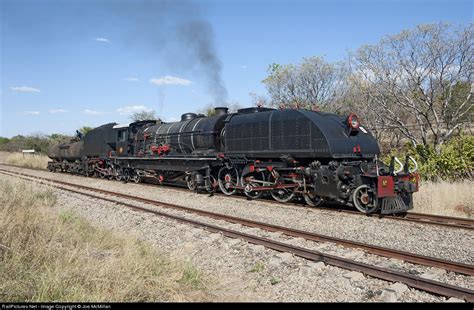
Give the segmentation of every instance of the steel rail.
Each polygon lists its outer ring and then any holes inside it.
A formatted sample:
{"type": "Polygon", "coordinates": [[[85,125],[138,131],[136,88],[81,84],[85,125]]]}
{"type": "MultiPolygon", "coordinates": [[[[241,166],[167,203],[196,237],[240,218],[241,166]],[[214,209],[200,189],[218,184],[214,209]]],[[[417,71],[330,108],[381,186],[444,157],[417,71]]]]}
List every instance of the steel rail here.
{"type": "MultiPolygon", "coordinates": [[[[215,233],[219,233],[230,238],[236,238],[280,252],[287,252],[299,257],[314,261],[323,262],[329,265],[362,273],[369,276],[391,282],[401,282],[411,287],[438,295],[463,299],[469,302],[474,302],[474,291],[468,289],[447,284],[423,278],[384,268],[373,266],[343,258],[334,256],[292,245],[224,228],[218,226],[197,221],[169,214],[124,202],[96,195],[58,186],[54,186],[63,190],[125,206],[138,211],[150,213],[167,218],[215,233]]],[[[82,189],[83,186],[72,185],[82,189]]],[[[40,183],[48,185],[48,183],[40,182],[40,183]]]]}
{"type": "Polygon", "coordinates": [[[0,169],[2,173],[6,171],[15,174],[19,174],[23,176],[41,179],[46,181],[68,186],[74,187],[136,201],[156,206],[163,207],[195,214],[219,220],[223,220],[232,223],[243,225],[248,227],[257,228],[272,232],[279,232],[292,237],[299,237],[307,240],[319,242],[331,242],[345,247],[361,249],[369,253],[390,258],[400,259],[406,262],[444,269],[458,273],[467,275],[474,276],[474,266],[468,264],[441,259],[378,246],[363,243],[324,235],[261,222],[230,216],[223,214],[187,207],[155,200],[90,187],[72,183],[19,173],[0,169]]]}
{"type": "Polygon", "coordinates": [[[411,213],[407,213],[406,218],[408,218],[413,221],[417,220],[421,222],[424,222],[428,221],[433,222],[450,223],[448,222],[454,223],[457,225],[463,225],[467,226],[466,228],[472,227],[474,224],[474,220],[470,219],[466,219],[455,217],[444,216],[436,215],[430,215],[421,213],[409,212],[411,213]]]}
{"type": "MultiPolygon", "coordinates": [[[[326,211],[346,213],[359,216],[375,217],[382,219],[386,218],[386,219],[432,225],[452,228],[456,228],[474,230],[474,220],[470,219],[437,215],[408,212],[402,217],[399,215],[390,215],[372,214],[368,215],[357,211],[342,209],[338,209],[322,206],[320,206],[313,209],[326,210],[326,211]]],[[[45,169],[25,167],[14,165],[0,163],[0,165],[24,169],[39,171],[48,171],[45,169]]],[[[263,202],[281,205],[281,203],[273,200],[262,200],[263,202]]],[[[173,190],[182,191],[189,191],[184,188],[173,187],[173,190]]],[[[249,199],[246,197],[233,195],[232,198],[241,199],[249,199]]],[[[142,185],[150,186],[154,186],[154,185],[142,183],[142,185]]],[[[214,194],[224,195],[222,196],[231,197],[226,195],[218,193],[214,194]]],[[[294,206],[300,206],[299,204],[293,203],[294,206]]],[[[311,208],[304,205],[305,208],[311,208]]]]}

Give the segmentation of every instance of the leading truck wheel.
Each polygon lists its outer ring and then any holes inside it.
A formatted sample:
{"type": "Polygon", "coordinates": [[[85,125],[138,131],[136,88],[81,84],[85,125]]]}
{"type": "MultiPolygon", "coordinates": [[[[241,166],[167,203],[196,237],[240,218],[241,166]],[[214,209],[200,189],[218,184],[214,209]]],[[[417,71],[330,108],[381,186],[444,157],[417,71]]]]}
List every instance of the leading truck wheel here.
{"type": "Polygon", "coordinates": [[[377,199],[374,194],[370,191],[370,187],[367,185],[361,185],[354,190],[353,195],[353,202],[355,207],[361,212],[367,214],[371,214],[378,210],[378,206],[377,199]]]}

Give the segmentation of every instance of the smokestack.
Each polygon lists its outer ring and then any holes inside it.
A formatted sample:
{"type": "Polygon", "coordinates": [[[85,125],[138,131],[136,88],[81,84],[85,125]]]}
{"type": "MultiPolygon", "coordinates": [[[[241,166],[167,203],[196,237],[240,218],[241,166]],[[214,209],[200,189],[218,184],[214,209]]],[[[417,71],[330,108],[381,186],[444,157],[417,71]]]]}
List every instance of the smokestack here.
{"type": "Polygon", "coordinates": [[[220,116],[228,114],[228,108],[226,107],[217,107],[215,108],[216,116],[220,116]]]}

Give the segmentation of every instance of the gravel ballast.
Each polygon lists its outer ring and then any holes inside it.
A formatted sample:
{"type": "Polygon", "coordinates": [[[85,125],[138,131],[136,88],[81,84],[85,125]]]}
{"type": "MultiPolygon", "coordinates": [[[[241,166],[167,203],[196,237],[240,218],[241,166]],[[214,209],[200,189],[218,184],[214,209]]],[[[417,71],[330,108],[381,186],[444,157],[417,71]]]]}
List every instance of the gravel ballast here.
{"type": "Polygon", "coordinates": [[[289,204],[274,204],[259,200],[252,201],[219,195],[210,196],[206,194],[197,194],[190,191],[180,191],[173,188],[161,186],[144,186],[140,184],[127,183],[76,176],[15,168],[8,167],[9,170],[23,171],[25,173],[83,185],[129,194],[184,206],[253,220],[288,227],[320,234],[404,251],[463,263],[474,264],[474,237],[471,231],[463,229],[459,229],[423,224],[396,221],[374,217],[367,217],[313,208],[306,208],[289,204]]]}
{"type": "MultiPolygon", "coordinates": [[[[58,198],[58,209],[63,210],[73,210],[96,224],[116,230],[128,232],[150,242],[163,251],[181,259],[188,259],[216,279],[216,300],[264,300],[297,301],[441,301],[446,299],[408,288],[403,285],[370,278],[360,274],[295,257],[287,253],[281,253],[209,232],[149,214],[135,212],[117,205],[79,195],[57,190],[58,198]]],[[[166,212],[261,236],[377,265],[428,277],[435,280],[471,288],[473,287],[472,277],[465,277],[433,268],[418,266],[365,253],[357,250],[350,250],[333,244],[312,242],[297,238],[289,238],[277,233],[272,233],[206,218],[183,212],[166,210],[166,212]]],[[[220,210],[229,211],[222,204],[228,200],[251,205],[245,216],[234,215],[253,219],[254,208],[281,208],[272,204],[265,203],[255,206],[255,201],[243,201],[215,196],[211,197],[169,189],[145,187],[133,184],[125,187],[123,183],[67,176],[63,181],[128,193],[165,201],[164,195],[171,196],[167,202],[185,205],[182,201],[193,199],[199,208],[218,212],[218,207],[209,202],[212,208],[197,200],[215,201],[220,206],[220,210]]],[[[331,213],[326,211],[313,210],[309,211],[289,205],[281,207],[282,211],[307,214],[316,213],[331,213]]],[[[26,173],[52,177],[42,172],[24,171],[26,173]]],[[[274,212],[268,212],[266,222],[273,218],[274,212]]],[[[64,178],[64,175],[52,175],[56,178],[64,178]]]]}

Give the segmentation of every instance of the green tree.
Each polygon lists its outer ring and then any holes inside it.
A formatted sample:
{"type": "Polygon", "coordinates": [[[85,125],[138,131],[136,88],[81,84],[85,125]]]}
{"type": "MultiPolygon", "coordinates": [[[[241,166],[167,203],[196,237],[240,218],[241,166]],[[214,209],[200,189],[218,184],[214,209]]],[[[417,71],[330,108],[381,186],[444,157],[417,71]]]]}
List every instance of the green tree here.
{"type": "Polygon", "coordinates": [[[49,137],[50,143],[51,145],[55,144],[66,143],[70,141],[73,137],[71,136],[60,134],[51,134],[49,137]]]}
{"type": "Polygon", "coordinates": [[[40,133],[36,133],[38,134],[31,135],[26,137],[26,145],[25,145],[27,149],[33,149],[37,152],[42,153],[47,153],[48,150],[50,146],[50,141],[48,138],[48,136],[40,133]]]}
{"type": "Polygon", "coordinates": [[[84,135],[86,134],[94,128],[92,127],[86,126],[83,126],[77,130],[84,135]]]}
{"type": "Polygon", "coordinates": [[[370,109],[379,111],[379,115],[389,121],[389,125],[403,134],[414,146],[421,145],[426,146],[431,145],[437,154],[441,154],[441,146],[458,133],[472,114],[474,85],[473,65],[474,59],[474,23],[461,27],[453,27],[447,24],[440,24],[419,25],[413,29],[403,31],[396,35],[388,36],[375,45],[364,45],[352,56],[353,75],[356,86],[365,96],[370,109]]]}
{"type": "Polygon", "coordinates": [[[282,65],[273,63],[268,67],[268,77],[261,81],[264,83],[271,98],[270,105],[275,106],[294,107],[311,109],[335,111],[341,108],[335,104],[341,102],[340,98],[344,95],[346,87],[347,66],[343,62],[333,63],[329,63],[320,57],[303,58],[303,63],[282,65]]]}
{"type": "Polygon", "coordinates": [[[2,145],[7,143],[11,140],[5,137],[0,137],[0,145],[2,145]]]}

